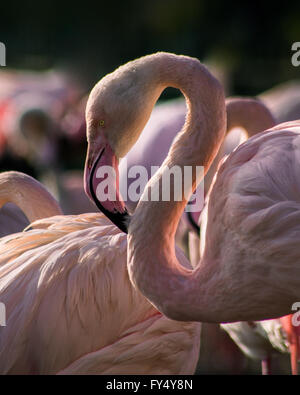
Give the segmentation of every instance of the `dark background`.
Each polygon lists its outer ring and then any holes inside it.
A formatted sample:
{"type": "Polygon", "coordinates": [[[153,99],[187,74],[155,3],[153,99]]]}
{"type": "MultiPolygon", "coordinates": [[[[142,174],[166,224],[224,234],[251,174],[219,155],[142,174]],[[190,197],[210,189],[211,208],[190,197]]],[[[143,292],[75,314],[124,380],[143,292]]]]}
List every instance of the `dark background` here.
{"type": "Polygon", "coordinates": [[[300,1],[292,1],[268,3],[188,0],[144,0],[104,1],[92,2],[88,0],[80,2],[58,1],[1,1],[0,10],[0,40],[7,45],[7,67],[42,70],[54,67],[67,70],[88,89],[104,75],[125,62],[140,56],[161,50],[198,57],[203,62],[207,61],[216,63],[225,70],[230,81],[228,94],[255,95],[279,83],[300,77],[300,68],[292,67],[291,60],[292,53],[291,48],[293,42],[300,41],[300,1]]]}

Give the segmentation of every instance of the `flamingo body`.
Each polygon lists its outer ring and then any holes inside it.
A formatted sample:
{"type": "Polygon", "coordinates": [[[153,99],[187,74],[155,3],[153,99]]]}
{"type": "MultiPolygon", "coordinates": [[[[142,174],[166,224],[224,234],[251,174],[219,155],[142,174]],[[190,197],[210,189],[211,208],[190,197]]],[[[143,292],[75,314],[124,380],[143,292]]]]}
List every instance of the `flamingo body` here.
{"type": "MultiPolygon", "coordinates": [[[[127,243],[125,234],[121,232],[102,215],[93,213],[74,216],[57,216],[31,223],[32,231],[8,236],[1,239],[0,278],[0,288],[1,300],[7,307],[7,327],[0,327],[0,373],[5,374],[133,374],[190,374],[194,372],[198,359],[200,336],[200,324],[176,322],[161,315],[131,284],[127,273],[126,258],[127,243]]],[[[188,264],[179,249],[178,256],[184,264],[188,264]]]]}
{"type": "MultiPolygon", "coordinates": [[[[278,292],[273,304],[270,298],[270,309],[277,310],[277,315],[284,315],[288,312],[287,307],[297,300],[297,279],[300,273],[300,268],[296,264],[298,253],[298,243],[300,207],[299,195],[300,189],[297,173],[300,164],[299,145],[300,121],[295,121],[276,126],[251,138],[240,146],[231,154],[227,158],[219,168],[211,193],[208,210],[208,220],[205,241],[205,253],[218,262],[230,272],[236,287],[245,286],[250,278],[256,286],[250,292],[262,298],[267,297],[271,282],[278,292]],[[220,247],[212,249],[212,245],[220,247]],[[251,258],[251,266],[247,263],[251,258]]],[[[236,303],[242,302],[242,293],[239,302],[237,298],[236,303]]],[[[270,311],[270,315],[275,313],[270,311]]]]}

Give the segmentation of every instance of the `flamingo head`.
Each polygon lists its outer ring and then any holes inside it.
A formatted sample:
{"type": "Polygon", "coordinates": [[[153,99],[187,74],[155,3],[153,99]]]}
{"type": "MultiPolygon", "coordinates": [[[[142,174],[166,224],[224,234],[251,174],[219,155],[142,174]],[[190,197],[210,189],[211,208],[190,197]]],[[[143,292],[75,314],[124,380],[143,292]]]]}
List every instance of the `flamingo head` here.
{"type": "Polygon", "coordinates": [[[118,169],[119,158],[124,157],[136,141],[150,116],[153,107],[159,95],[156,90],[151,89],[151,85],[147,79],[148,74],[144,69],[145,57],[119,67],[115,72],[109,74],[97,83],[90,93],[86,109],[86,117],[88,148],[85,166],[84,184],[86,193],[96,204],[101,211],[126,234],[130,220],[130,216],[120,195],[118,181],[119,176],[118,169]]]}

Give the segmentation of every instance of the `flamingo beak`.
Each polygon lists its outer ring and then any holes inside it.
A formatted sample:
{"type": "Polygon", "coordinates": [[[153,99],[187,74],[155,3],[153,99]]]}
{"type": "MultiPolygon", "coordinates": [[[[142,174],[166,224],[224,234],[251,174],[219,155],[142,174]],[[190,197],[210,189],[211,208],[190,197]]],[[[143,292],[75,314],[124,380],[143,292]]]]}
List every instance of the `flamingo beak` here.
{"type": "Polygon", "coordinates": [[[84,186],[86,194],[92,199],[100,210],[123,232],[128,233],[128,228],[130,220],[130,216],[127,211],[126,207],[119,191],[119,181],[118,160],[109,144],[106,142],[98,142],[97,147],[93,147],[93,151],[89,145],[86,161],[84,175],[84,186]]]}

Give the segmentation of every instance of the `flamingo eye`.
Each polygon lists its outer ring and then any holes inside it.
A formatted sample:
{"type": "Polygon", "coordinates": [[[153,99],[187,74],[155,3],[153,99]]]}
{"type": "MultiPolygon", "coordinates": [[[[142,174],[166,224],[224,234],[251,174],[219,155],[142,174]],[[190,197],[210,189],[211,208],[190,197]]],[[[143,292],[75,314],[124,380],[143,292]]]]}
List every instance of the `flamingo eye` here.
{"type": "Polygon", "coordinates": [[[104,127],[105,123],[104,120],[100,120],[99,122],[99,126],[102,127],[104,127]]]}

